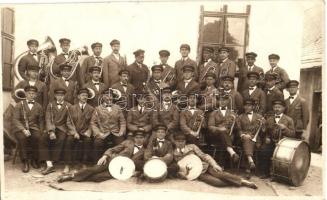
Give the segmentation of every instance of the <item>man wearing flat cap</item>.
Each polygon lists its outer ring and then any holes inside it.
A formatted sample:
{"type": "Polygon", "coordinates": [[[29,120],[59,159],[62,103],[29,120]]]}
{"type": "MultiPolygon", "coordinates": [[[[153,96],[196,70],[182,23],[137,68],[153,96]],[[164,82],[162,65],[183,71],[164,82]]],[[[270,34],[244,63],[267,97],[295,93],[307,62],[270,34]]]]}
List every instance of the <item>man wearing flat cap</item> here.
{"type": "Polygon", "coordinates": [[[163,74],[163,69],[162,65],[153,65],[151,69],[152,73],[151,77],[147,85],[148,92],[156,98],[156,103],[159,103],[161,95],[161,90],[166,87],[169,87],[169,85],[161,80],[162,72],[163,74]]]}
{"type": "Polygon", "coordinates": [[[189,45],[187,44],[182,44],[180,47],[180,51],[182,58],[175,63],[175,73],[177,77],[177,85],[179,82],[183,82],[183,67],[186,65],[193,66],[194,70],[194,80],[198,81],[198,67],[196,61],[195,61],[188,57],[191,50],[189,45]]]}
{"type": "Polygon", "coordinates": [[[163,68],[162,77],[161,75],[161,80],[168,84],[172,88],[176,86],[176,78],[175,69],[169,65],[168,64],[167,62],[169,58],[170,54],[171,53],[167,50],[160,50],[159,53],[161,64],[163,68]]]}
{"type": "Polygon", "coordinates": [[[194,76],[195,69],[193,65],[184,65],[183,68],[183,79],[178,82],[176,89],[177,90],[179,94],[187,94],[191,92],[198,92],[200,91],[200,87],[198,83],[193,79],[195,79],[194,76]]]}
{"type": "Polygon", "coordinates": [[[214,51],[215,50],[211,47],[205,47],[203,48],[202,59],[203,64],[199,65],[199,81],[198,81],[201,86],[204,86],[205,84],[205,77],[208,72],[214,73],[218,78],[219,68],[218,64],[213,61],[212,59],[214,51]]]}
{"type": "Polygon", "coordinates": [[[89,68],[89,72],[91,77],[91,80],[90,80],[82,87],[87,88],[88,88],[94,91],[95,96],[91,99],[88,99],[88,104],[89,104],[94,107],[98,106],[100,104],[98,104],[100,96],[105,89],[107,89],[106,85],[104,83],[100,82],[101,77],[101,73],[102,69],[100,66],[94,66],[89,68]]]}
{"type": "Polygon", "coordinates": [[[277,75],[276,80],[276,84],[277,88],[278,88],[282,91],[286,88],[286,84],[290,81],[289,76],[286,71],[282,68],[278,66],[278,63],[280,59],[280,56],[276,54],[271,54],[268,56],[269,62],[269,63],[271,67],[265,74],[270,74],[274,73],[277,75]]]}
{"type": "Polygon", "coordinates": [[[307,101],[302,97],[298,94],[299,84],[300,83],[296,80],[290,80],[286,86],[289,96],[285,101],[286,105],[286,114],[292,118],[293,119],[295,128],[296,136],[298,139],[302,139],[302,135],[304,131],[307,127],[309,120],[309,109],[307,101]]]}
{"type": "Polygon", "coordinates": [[[248,88],[249,85],[247,77],[247,73],[251,71],[257,72],[260,76],[258,82],[258,87],[263,88],[264,84],[265,84],[264,77],[264,73],[263,69],[255,64],[257,54],[253,52],[247,52],[245,55],[246,59],[246,63],[244,67],[240,68],[240,75],[238,83],[238,87],[237,87],[240,92],[247,88],[248,88]]]}
{"type": "Polygon", "coordinates": [[[236,71],[236,66],[235,62],[229,59],[229,55],[230,51],[229,48],[225,47],[221,47],[218,51],[219,51],[220,67],[219,66],[220,70],[218,76],[220,82],[220,78],[227,75],[233,77],[235,77],[236,71]]]}
{"type": "Polygon", "coordinates": [[[230,76],[226,75],[228,76],[221,77],[221,86],[223,89],[223,93],[224,95],[228,95],[230,97],[231,101],[228,105],[229,108],[239,114],[243,112],[243,98],[241,94],[237,91],[234,88],[234,78],[230,76]]]}
{"type": "Polygon", "coordinates": [[[201,89],[200,93],[201,97],[199,108],[204,111],[206,112],[209,111],[209,112],[213,110],[214,98],[212,98],[214,95],[218,93],[218,91],[215,85],[217,78],[216,74],[212,72],[208,72],[205,76],[205,80],[204,87],[199,88],[201,89]]]}
{"type": "MultiPolygon", "coordinates": [[[[92,48],[93,55],[86,58],[85,59],[82,64],[79,71],[79,83],[81,86],[83,85],[92,79],[90,72],[91,74],[90,68],[96,66],[100,67],[102,72],[103,64],[103,58],[101,57],[102,49],[102,44],[98,42],[96,42],[91,45],[91,50],[92,48]]],[[[101,76],[100,78],[102,79],[101,76]]]]}
{"type": "MultiPolygon", "coordinates": [[[[60,47],[62,50],[62,52],[55,57],[53,65],[53,73],[58,76],[60,76],[60,71],[59,66],[67,61],[70,52],[69,52],[71,40],[66,38],[61,38],[60,40],[59,38],[60,47]]],[[[75,79],[77,78],[75,77],[74,77],[75,79]]]]}
{"type": "Polygon", "coordinates": [[[271,74],[266,74],[265,77],[266,82],[265,86],[264,91],[266,94],[266,98],[267,102],[266,103],[266,113],[268,114],[273,112],[273,108],[272,101],[275,99],[284,99],[284,97],[283,92],[279,90],[276,86],[276,81],[277,75],[273,73],[271,74]]]}
{"type": "Polygon", "coordinates": [[[133,53],[135,57],[135,62],[126,67],[128,68],[127,69],[130,73],[130,83],[135,87],[135,91],[138,92],[142,91],[144,87],[144,83],[145,85],[150,77],[150,72],[147,66],[148,65],[143,64],[144,60],[144,55],[145,51],[141,49],[138,49],[133,53]]]}
{"type": "Polygon", "coordinates": [[[103,63],[103,81],[106,85],[107,87],[111,87],[116,83],[120,81],[119,76],[119,71],[125,68],[126,68],[127,64],[126,55],[125,57],[121,56],[120,52],[120,41],[115,39],[110,42],[111,50],[112,48],[112,53],[104,58],[103,63]]]}
{"type": "Polygon", "coordinates": [[[18,69],[19,73],[23,79],[27,80],[28,78],[27,74],[26,74],[28,65],[29,66],[39,66],[40,55],[37,52],[39,44],[37,40],[33,39],[31,39],[27,41],[28,50],[29,49],[27,54],[21,58],[18,64],[18,69]]]}

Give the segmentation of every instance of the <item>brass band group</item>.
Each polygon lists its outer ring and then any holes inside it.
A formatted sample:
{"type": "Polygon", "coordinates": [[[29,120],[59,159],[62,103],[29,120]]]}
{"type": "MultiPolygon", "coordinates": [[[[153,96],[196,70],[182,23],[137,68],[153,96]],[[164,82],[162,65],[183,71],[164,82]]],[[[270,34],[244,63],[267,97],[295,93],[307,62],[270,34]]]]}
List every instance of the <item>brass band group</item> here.
{"type": "MultiPolygon", "coordinates": [[[[278,65],[280,55],[270,54],[267,60],[271,68],[265,72],[262,68],[255,65],[257,54],[253,52],[246,53],[246,62],[241,66],[237,66],[229,57],[231,49],[225,46],[218,49],[218,59],[214,55],[214,48],[207,46],[203,47],[201,63],[197,63],[188,56],[192,48],[187,44],[181,44],[180,49],[181,59],[177,60],[174,67],[167,64],[170,54],[168,50],[159,50],[160,64],[151,66],[151,70],[143,63],[146,52],[141,49],[134,51],[135,61],[128,65],[125,57],[120,55],[120,41],[115,39],[110,42],[112,53],[102,59],[101,55],[103,45],[97,41],[91,45],[92,55],[88,55],[87,47],[70,50],[70,39],[63,38],[59,40],[61,51],[58,55],[51,39],[45,46],[32,39],[27,42],[28,50],[16,62],[15,75],[20,81],[15,87],[12,96],[16,103],[11,120],[11,133],[17,138],[23,173],[29,172],[30,167],[41,168],[40,172],[44,175],[54,172],[58,163],[65,163],[63,173],[58,178],[58,182],[70,181],[104,181],[116,176],[107,170],[116,158],[129,158],[135,167],[133,176],[150,181],[163,181],[167,178],[198,179],[214,186],[244,186],[257,189],[257,185],[246,178],[224,171],[235,168],[244,168],[248,179],[253,174],[267,179],[272,173],[272,157],[276,147],[280,141],[286,138],[300,142],[309,120],[306,100],[299,95],[299,81],[290,79],[286,71],[278,65]],[[164,165],[165,171],[156,178],[151,171],[164,165]],[[233,82],[237,76],[239,83],[237,89],[233,82]],[[289,93],[289,97],[284,99],[284,90],[289,93]],[[200,169],[197,175],[191,174],[200,169]]],[[[116,168],[121,174],[124,169],[117,164],[116,168]]]]}

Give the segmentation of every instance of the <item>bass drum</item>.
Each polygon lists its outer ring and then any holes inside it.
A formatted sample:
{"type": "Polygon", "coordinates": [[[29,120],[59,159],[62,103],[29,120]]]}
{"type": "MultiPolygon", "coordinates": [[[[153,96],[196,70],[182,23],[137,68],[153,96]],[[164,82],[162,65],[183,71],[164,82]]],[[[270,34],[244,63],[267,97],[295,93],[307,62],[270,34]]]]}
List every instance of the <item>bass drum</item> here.
{"type": "Polygon", "coordinates": [[[160,182],[164,181],[167,175],[167,166],[165,162],[158,158],[152,158],[146,162],[143,168],[145,178],[150,182],[160,182]]]}
{"type": "Polygon", "coordinates": [[[201,174],[203,170],[203,164],[200,158],[197,156],[193,154],[189,154],[178,161],[179,170],[179,174],[180,173],[184,174],[188,181],[189,180],[193,180],[199,177],[201,174]]]}
{"type": "Polygon", "coordinates": [[[309,169],[311,158],[310,148],[308,144],[304,141],[291,138],[282,138],[277,145],[274,151],[272,161],[272,173],[273,177],[280,180],[285,181],[295,186],[300,186],[303,182],[307,175],[309,169]]]}
{"type": "Polygon", "coordinates": [[[124,156],[117,156],[111,160],[108,167],[109,171],[109,172],[115,179],[122,180],[128,180],[134,173],[135,169],[135,165],[133,161],[129,158],[124,156]]]}

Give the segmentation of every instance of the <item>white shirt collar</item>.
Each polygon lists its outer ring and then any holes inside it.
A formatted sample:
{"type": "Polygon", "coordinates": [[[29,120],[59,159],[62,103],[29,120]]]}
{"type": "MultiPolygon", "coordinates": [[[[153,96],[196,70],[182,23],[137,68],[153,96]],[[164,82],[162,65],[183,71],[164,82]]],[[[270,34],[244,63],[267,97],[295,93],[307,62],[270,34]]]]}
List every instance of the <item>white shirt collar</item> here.
{"type": "Polygon", "coordinates": [[[182,57],[181,60],[184,61],[185,61],[189,59],[188,55],[187,57],[182,57]]]}
{"type": "Polygon", "coordinates": [[[226,58],[222,61],[223,63],[227,61],[228,59],[228,57],[226,58]]]}
{"type": "Polygon", "coordinates": [[[192,80],[192,78],[187,80],[184,79],[184,83],[190,83],[192,80]]]}
{"type": "Polygon", "coordinates": [[[270,91],[271,91],[275,88],[275,84],[273,87],[267,89],[270,91]]]}

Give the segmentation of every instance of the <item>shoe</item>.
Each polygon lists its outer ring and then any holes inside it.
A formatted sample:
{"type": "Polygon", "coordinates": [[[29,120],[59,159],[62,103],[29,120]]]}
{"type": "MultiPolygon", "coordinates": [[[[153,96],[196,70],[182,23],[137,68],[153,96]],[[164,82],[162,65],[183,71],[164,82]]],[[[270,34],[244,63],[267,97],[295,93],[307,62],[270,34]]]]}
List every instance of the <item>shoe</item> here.
{"type": "Polygon", "coordinates": [[[26,161],[24,161],[22,169],[22,172],[26,173],[29,172],[29,163],[26,161]]]}
{"type": "Polygon", "coordinates": [[[254,170],[256,167],[254,162],[250,162],[249,165],[250,170],[254,170]]]}
{"type": "Polygon", "coordinates": [[[64,174],[66,175],[62,175],[57,178],[57,182],[60,183],[72,180],[73,177],[72,174],[64,174]]]}
{"type": "Polygon", "coordinates": [[[265,179],[270,178],[270,175],[268,174],[263,174],[258,177],[261,179],[265,179]]]}
{"type": "Polygon", "coordinates": [[[38,161],[34,160],[31,161],[31,166],[35,169],[39,169],[40,167],[40,165],[38,161]]]}
{"type": "Polygon", "coordinates": [[[234,163],[237,163],[238,162],[240,158],[238,154],[236,153],[235,152],[232,156],[232,159],[234,163]]]}
{"type": "Polygon", "coordinates": [[[242,183],[242,185],[253,189],[257,189],[258,188],[256,184],[252,182],[245,180],[243,180],[242,183]]]}
{"type": "Polygon", "coordinates": [[[53,167],[48,167],[44,170],[41,172],[44,176],[45,175],[55,172],[55,168],[52,166],[53,167]]]}

